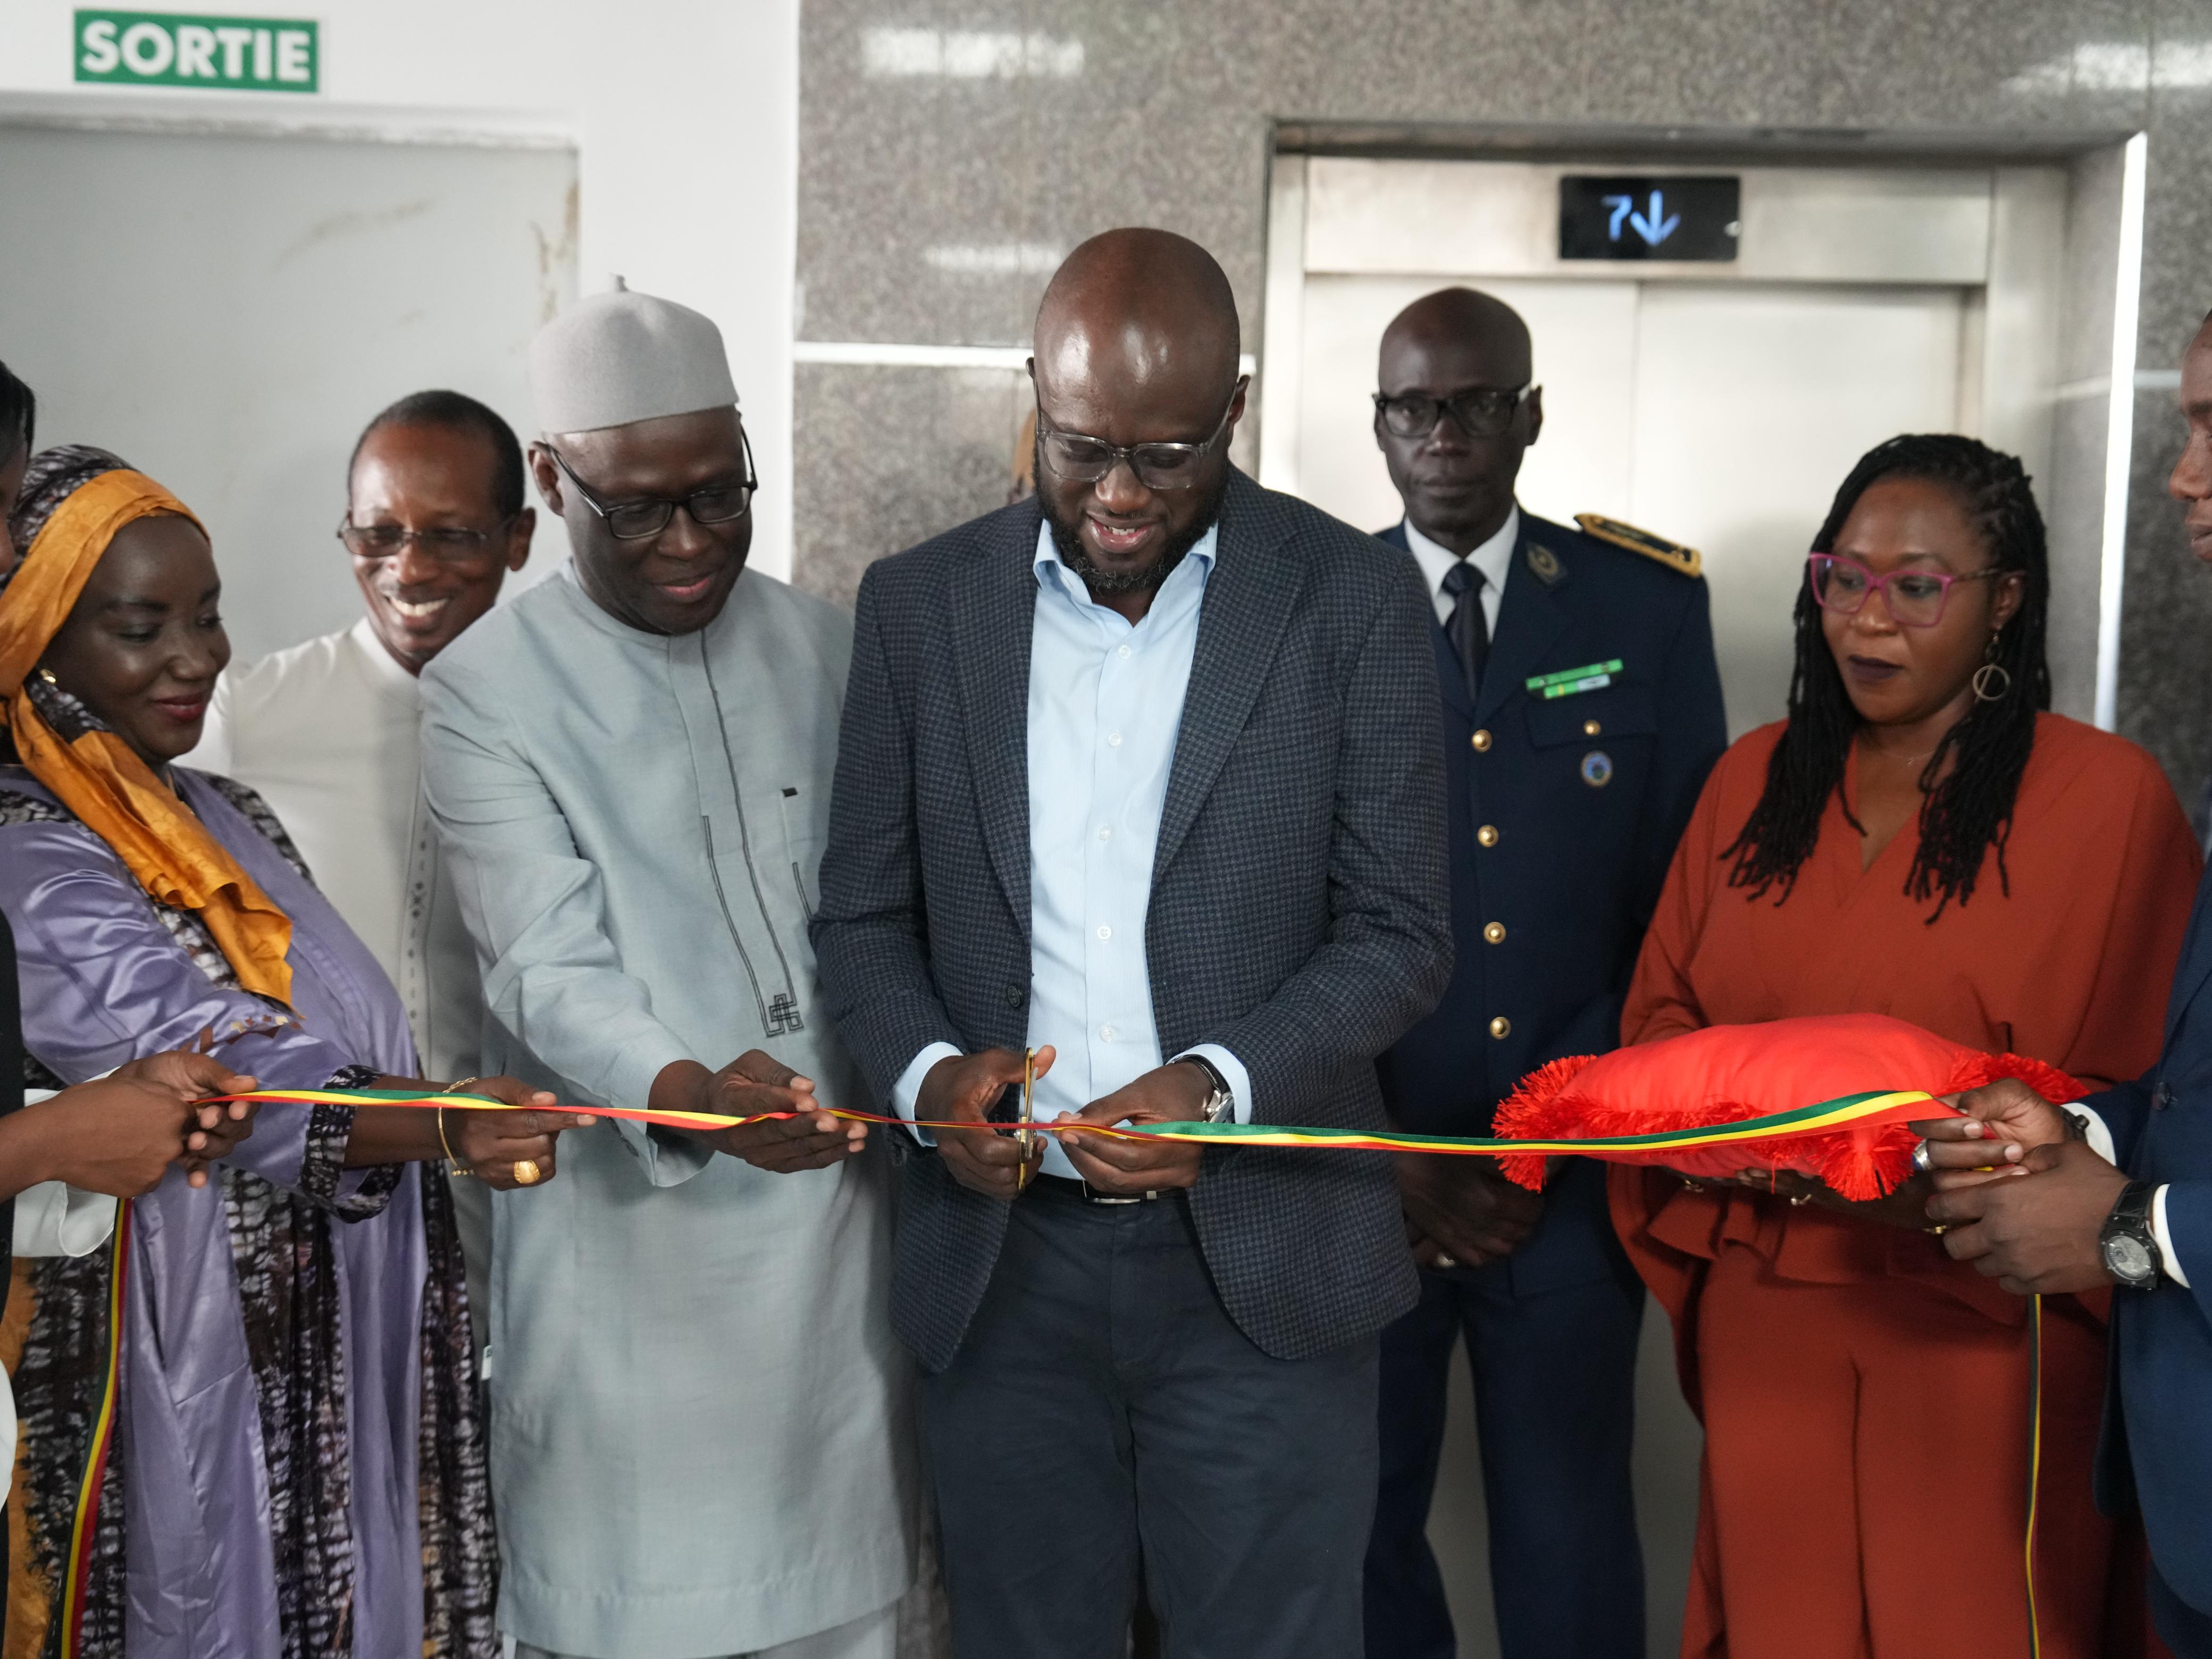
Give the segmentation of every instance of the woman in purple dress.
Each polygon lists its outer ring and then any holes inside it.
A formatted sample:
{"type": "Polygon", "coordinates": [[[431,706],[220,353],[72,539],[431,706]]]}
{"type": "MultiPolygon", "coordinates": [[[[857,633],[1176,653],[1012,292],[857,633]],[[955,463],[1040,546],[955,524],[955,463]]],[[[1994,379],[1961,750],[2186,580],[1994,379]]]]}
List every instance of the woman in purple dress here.
{"type": "MultiPolygon", "coordinates": [[[[503,1188],[550,1177],[558,1129],[580,1120],[538,1113],[379,1111],[270,1104],[204,1188],[175,1171],[127,1208],[109,1251],[17,1264],[0,1352],[13,1375],[22,1430],[10,1510],[5,1650],[73,1659],[476,1659],[492,1653],[496,1565],[461,1267],[443,1182],[428,1165],[445,1145],[471,1171],[503,1188]]],[[[135,1057],[212,1040],[227,1064],[270,1087],[424,1087],[399,1000],[373,957],[319,895],[281,827],[249,789],[170,764],[197,742],[209,695],[228,656],[210,543],[181,502],[105,452],[68,447],[33,459],[10,531],[23,556],[0,592],[0,907],[15,933],[28,1084],[52,1088],[94,1077],[135,1057]]],[[[552,1104],[510,1078],[468,1085],[518,1106],[552,1104]]]]}

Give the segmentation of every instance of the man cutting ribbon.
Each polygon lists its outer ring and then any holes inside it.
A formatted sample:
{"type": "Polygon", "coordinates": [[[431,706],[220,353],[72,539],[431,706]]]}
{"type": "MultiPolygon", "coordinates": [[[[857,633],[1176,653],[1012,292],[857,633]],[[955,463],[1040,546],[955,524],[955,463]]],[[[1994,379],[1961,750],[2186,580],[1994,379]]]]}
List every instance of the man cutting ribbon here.
{"type": "MultiPolygon", "coordinates": [[[[1219,266],[1193,242],[1158,230],[1115,230],[1079,247],[1050,283],[1036,324],[1037,495],[873,567],[863,580],[816,940],[834,1013],[878,1099],[920,1120],[983,1120],[1024,1077],[1024,1046],[1037,1044],[1036,1116],[1094,1126],[1208,1116],[1375,1131],[1384,1127],[1372,1059],[1435,1001],[1450,961],[1435,687],[1419,575],[1345,525],[1252,483],[1227,459],[1245,396],[1235,301],[1219,266]]],[[[1189,1143],[1116,1139],[1080,1129],[1048,1136],[1034,1180],[1013,1133],[890,1134],[905,1175],[893,1319],[930,1374],[922,1389],[956,1643],[964,1659],[1118,1652],[1141,1584],[1178,1650],[1223,1656],[1360,1651],[1360,1564],[1375,1493],[1376,1334],[1415,1294],[1388,1164],[1340,1151],[1210,1152],[1189,1143]]]]}

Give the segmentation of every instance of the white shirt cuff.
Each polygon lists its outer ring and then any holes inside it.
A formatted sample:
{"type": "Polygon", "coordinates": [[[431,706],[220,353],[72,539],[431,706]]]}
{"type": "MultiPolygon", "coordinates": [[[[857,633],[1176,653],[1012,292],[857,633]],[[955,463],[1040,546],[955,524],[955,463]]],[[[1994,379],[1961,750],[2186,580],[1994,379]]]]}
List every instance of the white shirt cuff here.
{"type": "Polygon", "coordinates": [[[101,1247],[112,1237],[116,1221],[118,1200],[112,1196],[83,1191],[55,1181],[34,1184],[17,1195],[15,1203],[11,1246],[14,1255],[24,1257],[84,1257],[101,1247]]]}
{"type": "MultiPolygon", "coordinates": [[[[2167,1185],[2160,1184],[2154,1194],[2150,1223],[2166,1274],[2184,1288],[2189,1288],[2189,1281],[2180,1268],[2167,1223],[2167,1185]]],[[[2069,1103],[2064,1109],[2080,1115],[2086,1122],[2086,1139],[2089,1147],[2109,1163],[2117,1164],[2115,1144],[2107,1126],[2097,1112],[2079,1102],[2069,1103]]]]}
{"type": "Polygon", "coordinates": [[[1247,1068],[1232,1053],[1218,1044],[1208,1043],[1193,1046],[1174,1057],[1176,1061],[1193,1055],[1209,1060],[1229,1085],[1234,1099],[1233,1114],[1236,1123],[1249,1124],[1253,1121],[1253,1101],[1251,1084],[1247,1068]]]}
{"type": "MultiPolygon", "coordinates": [[[[896,1114],[911,1126],[916,1118],[919,1091],[929,1071],[942,1059],[959,1057],[961,1051],[951,1044],[940,1042],[928,1045],[915,1056],[892,1087],[892,1103],[896,1114]]],[[[910,1127],[909,1133],[923,1146],[935,1146],[934,1135],[927,1131],[910,1127]]]]}
{"type": "Polygon", "coordinates": [[[2108,1163],[2117,1165],[2116,1145],[2107,1125],[2095,1110],[2079,1102],[2067,1103],[2062,1109],[2079,1116],[2086,1124],[2086,1141],[2090,1148],[2108,1163]]]}
{"type": "Polygon", "coordinates": [[[2180,1268],[2167,1222],[2167,1186],[2162,1183],[2154,1191],[2151,1218],[2152,1230],[2160,1254],[2166,1273],[2184,1288],[2189,1288],[2189,1281],[2180,1268]]]}

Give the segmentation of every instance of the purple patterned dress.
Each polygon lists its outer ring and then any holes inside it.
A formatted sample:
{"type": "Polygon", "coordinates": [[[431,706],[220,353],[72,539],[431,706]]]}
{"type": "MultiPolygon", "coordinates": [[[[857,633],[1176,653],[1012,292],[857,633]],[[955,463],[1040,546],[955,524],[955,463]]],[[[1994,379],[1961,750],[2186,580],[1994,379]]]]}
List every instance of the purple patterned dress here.
{"type": "MultiPolygon", "coordinates": [[[[195,1191],[177,1171],[131,1206],[116,1249],[79,1260],[18,1261],[0,1340],[21,1413],[21,1443],[10,1509],[6,1654],[115,1659],[482,1659],[493,1653],[496,1566],[460,1262],[444,1186],[420,1164],[343,1170],[352,1109],[269,1105],[220,1177],[195,1191]],[[118,1343],[109,1309],[117,1270],[124,1275],[118,1343]]],[[[193,914],[154,903],[109,848],[21,768],[0,765],[0,903],[15,933],[28,1083],[58,1087],[216,1030],[225,1062],[269,1086],[318,1087],[416,1069],[403,1006],[377,963],[316,890],[283,830],[252,792],[229,781],[176,768],[181,797],[291,920],[292,1009],[243,991],[193,914]]]]}

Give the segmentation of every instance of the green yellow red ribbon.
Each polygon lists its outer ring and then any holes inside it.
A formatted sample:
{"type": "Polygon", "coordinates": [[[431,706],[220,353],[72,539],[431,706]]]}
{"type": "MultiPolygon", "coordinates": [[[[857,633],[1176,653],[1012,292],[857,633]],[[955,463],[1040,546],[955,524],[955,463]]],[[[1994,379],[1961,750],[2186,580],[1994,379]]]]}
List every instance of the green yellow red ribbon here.
{"type": "MultiPolygon", "coordinates": [[[[1923,1091],[1892,1091],[1857,1094],[1734,1122],[1635,1134],[1560,1139],[1446,1136],[1395,1131],[1357,1131],[1267,1124],[1165,1121],[1108,1127],[1068,1120],[1041,1121],[1027,1126],[1038,1133],[1055,1133],[1068,1130],[1115,1138],[1276,1148],[1310,1148],[1485,1156],[1604,1156],[1609,1153],[1648,1155],[1731,1145],[1755,1147],[1760,1143],[1856,1127],[1955,1115],[1950,1108],[1923,1091]]],[[[825,1112],[840,1120],[942,1131],[1005,1129],[1013,1127],[988,1121],[923,1121],[908,1125],[903,1118],[841,1108],[739,1115],[577,1106],[520,1109],[482,1095],[462,1093],[420,1094],[380,1090],[276,1089],[221,1097],[223,1100],[378,1107],[558,1110],[708,1132],[825,1112]]]]}

